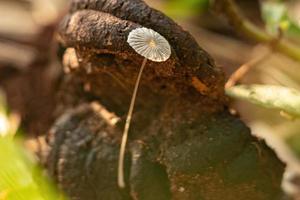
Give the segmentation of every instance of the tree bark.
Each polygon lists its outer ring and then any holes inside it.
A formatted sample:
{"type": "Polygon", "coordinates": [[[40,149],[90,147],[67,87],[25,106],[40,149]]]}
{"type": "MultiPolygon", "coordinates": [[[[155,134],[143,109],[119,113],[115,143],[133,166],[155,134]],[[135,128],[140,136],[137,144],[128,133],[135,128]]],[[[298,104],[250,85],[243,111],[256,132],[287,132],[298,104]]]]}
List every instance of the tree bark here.
{"type": "Polygon", "coordinates": [[[280,185],[284,166],[274,153],[264,143],[251,135],[249,129],[237,117],[230,114],[226,105],[226,98],[224,94],[224,76],[222,70],[215,66],[213,59],[196,43],[192,36],[163,14],[149,7],[142,0],[72,0],[70,14],[65,17],[59,28],[59,41],[67,47],[64,57],[64,66],[65,74],[58,97],[57,111],[61,117],[56,121],[48,135],[50,149],[47,159],[47,169],[71,199],[135,199],[139,200],[166,199],[212,200],[251,199],[279,199],[281,192],[280,185]],[[153,29],[161,34],[169,41],[172,48],[172,56],[168,61],[161,63],[148,62],[143,75],[131,126],[126,159],[126,189],[120,190],[117,186],[117,163],[121,136],[133,86],[143,58],[135,53],[126,42],[128,34],[131,30],[142,26],[153,29]]]}

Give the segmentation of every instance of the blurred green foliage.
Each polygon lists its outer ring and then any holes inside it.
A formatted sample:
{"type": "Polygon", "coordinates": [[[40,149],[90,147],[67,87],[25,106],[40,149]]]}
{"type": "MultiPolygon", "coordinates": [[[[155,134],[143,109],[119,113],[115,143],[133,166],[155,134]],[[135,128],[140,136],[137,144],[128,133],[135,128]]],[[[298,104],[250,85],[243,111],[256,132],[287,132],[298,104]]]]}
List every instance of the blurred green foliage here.
{"type": "Polygon", "coordinates": [[[0,94],[0,133],[0,200],[51,200],[64,199],[62,195],[57,192],[46,175],[44,175],[34,156],[28,152],[23,146],[23,139],[15,137],[15,132],[19,129],[15,128],[19,124],[11,124],[16,122],[10,118],[3,95],[0,94]]]}
{"type": "Polygon", "coordinates": [[[41,170],[38,166],[33,156],[31,155],[23,149],[21,143],[7,138],[0,138],[0,199],[11,200],[53,200],[62,199],[55,190],[48,179],[43,175],[41,170]]]}
{"type": "Polygon", "coordinates": [[[226,89],[226,94],[232,97],[241,99],[246,100],[250,102],[267,108],[276,109],[281,111],[285,114],[287,114],[292,118],[300,118],[300,92],[294,89],[285,87],[272,85],[239,85],[226,89]]]}
{"type": "Polygon", "coordinates": [[[283,31],[286,34],[292,36],[299,36],[300,34],[300,28],[298,24],[296,22],[289,14],[288,6],[286,1],[261,1],[261,5],[262,17],[265,23],[266,29],[269,33],[273,35],[277,35],[279,34],[279,30],[283,31]]]}
{"type": "Polygon", "coordinates": [[[166,10],[165,10],[168,15],[176,17],[188,17],[193,15],[198,14],[209,8],[209,0],[170,0],[172,1],[168,1],[166,6],[166,10]]]}

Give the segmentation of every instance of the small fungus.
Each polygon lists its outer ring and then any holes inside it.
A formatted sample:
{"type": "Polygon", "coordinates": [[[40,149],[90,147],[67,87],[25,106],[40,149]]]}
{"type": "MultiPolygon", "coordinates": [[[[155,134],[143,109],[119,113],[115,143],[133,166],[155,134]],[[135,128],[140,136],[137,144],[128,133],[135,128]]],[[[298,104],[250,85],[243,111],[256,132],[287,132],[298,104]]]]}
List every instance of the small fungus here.
{"type": "Polygon", "coordinates": [[[118,184],[120,188],[125,188],[124,173],[124,162],[125,152],[129,129],[133,111],[139,85],[142,73],[144,69],[148,59],[155,62],[164,62],[170,57],[171,53],[171,48],[167,40],[162,36],[158,33],[151,29],[145,28],[139,28],[132,30],[129,34],[127,41],[129,44],[136,52],[144,57],[144,59],[137,78],[134,89],[130,104],[129,109],[126,120],[123,134],[121,144],[119,157],[118,170],[118,184]]]}

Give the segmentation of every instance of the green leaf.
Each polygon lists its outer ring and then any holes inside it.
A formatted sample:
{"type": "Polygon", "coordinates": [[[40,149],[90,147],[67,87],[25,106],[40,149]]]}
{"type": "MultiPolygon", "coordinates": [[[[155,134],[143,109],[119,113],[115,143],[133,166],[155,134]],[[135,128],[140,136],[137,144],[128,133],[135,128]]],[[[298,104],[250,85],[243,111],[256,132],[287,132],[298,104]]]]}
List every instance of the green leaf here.
{"type": "Polygon", "coordinates": [[[262,106],[267,108],[276,109],[284,112],[294,117],[300,118],[300,92],[294,89],[280,86],[268,85],[239,85],[226,89],[226,94],[234,98],[246,100],[254,104],[262,106]]]}
{"type": "Polygon", "coordinates": [[[278,35],[280,29],[285,33],[288,35],[293,36],[299,36],[300,34],[300,29],[299,25],[295,22],[295,20],[290,18],[288,14],[288,8],[285,2],[281,1],[262,1],[261,5],[262,17],[266,25],[266,28],[267,32],[273,35],[278,35]]]}
{"type": "Polygon", "coordinates": [[[0,90],[0,200],[52,200],[63,199],[63,197],[60,193],[56,191],[54,187],[49,180],[42,172],[42,169],[38,165],[35,157],[28,152],[22,146],[23,141],[14,137],[9,137],[9,135],[14,135],[18,127],[18,120],[14,120],[13,114],[9,114],[7,110],[4,95],[0,90]]]}
{"type": "Polygon", "coordinates": [[[53,200],[62,199],[58,193],[45,175],[43,175],[42,171],[37,164],[33,156],[27,152],[21,147],[21,143],[17,143],[13,140],[5,138],[0,138],[0,199],[11,200],[53,200]]]}
{"type": "Polygon", "coordinates": [[[267,1],[262,1],[262,17],[264,20],[266,24],[266,28],[269,33],[272,34],[278,34],[278,28],[284,28],[284,30],[288,29],[287,10],[287,8],[285,4],[281,2],[267,1]],[[284,27],[281,27],[282,24],[284,24],[284,27]]]}
{"type": "Polygon", "coordinates": [[[209,7],[209,0],[171,0],[173,1],[168,1],[168,3],[166,5],[166,11],[165,11],[168,15],[176,17],[186,17],[194,15],[208,9],[209,7]]]}

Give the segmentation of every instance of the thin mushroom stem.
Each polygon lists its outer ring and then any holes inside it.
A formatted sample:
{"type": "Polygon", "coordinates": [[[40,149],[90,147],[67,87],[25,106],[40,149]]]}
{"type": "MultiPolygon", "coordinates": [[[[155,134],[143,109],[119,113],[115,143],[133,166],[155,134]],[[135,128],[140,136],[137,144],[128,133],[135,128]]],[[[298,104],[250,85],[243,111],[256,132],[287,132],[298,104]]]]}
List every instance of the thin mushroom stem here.
{"type": "Polygon", "coordinates": [[[128,132],[130,127],[131,120],[136,98],[139,85],[142,74],[144,69],[147,62],[147,58],[144,59],[137,78],[134,89],[130,104],[129,110],[127,116],[123,133],[120,150],[119,156],[118,167],[118,184],[120,188],[125,188],[124,173],[124,162],[126,145],[128,136],[128,132]]]}

